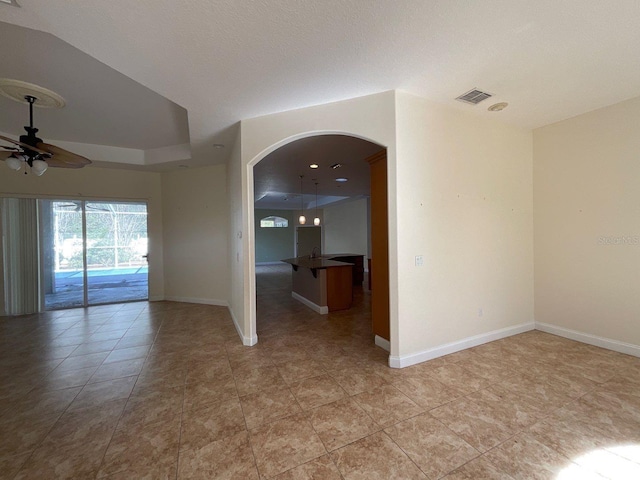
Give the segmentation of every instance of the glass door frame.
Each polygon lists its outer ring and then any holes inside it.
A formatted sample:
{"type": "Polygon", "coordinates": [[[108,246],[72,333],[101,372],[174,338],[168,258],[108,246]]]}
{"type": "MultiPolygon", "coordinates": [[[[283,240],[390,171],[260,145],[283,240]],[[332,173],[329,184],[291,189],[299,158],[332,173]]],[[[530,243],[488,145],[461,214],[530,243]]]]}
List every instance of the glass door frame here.
{"type": "MultiPolygon", "coordinates": [[[[50,311],[61,310],[69,308],[86,308],[92,306],[131,302],[148,300],[149,296],[148,291],[148,279],[149,275],[147,270],[147,299],[118,300],[110,302],[95,303],[89,304],[89,271],[87,261],[88,244],[87,225],[87,216],[86,207],[88,203],[132,204],[137,205],[144,205],[146,212],[146,228],[147,240],[149,228],[148,224],[149,208],[149,204],[148,200],[110,199],[82,198],[50,196],[48,197],[37,197],[39,239],[38,239],[40,271],[39,291],[40,295],[40,311],[50,311]],[[45,273],[45,263],[43,260],[44,251],[45,247],[44,242],[44,225],[43,216],[41,212],[44,202],[70,202],[79,203],[81,208],[82,236],[82,260],[83,282],[83,301],[82,305],[77,305],[47,309],[46,302],[45,282],[43,280],[45,273]]],[[[148,266],[148,250],[143,257],[146,258],[148,266]]]]}

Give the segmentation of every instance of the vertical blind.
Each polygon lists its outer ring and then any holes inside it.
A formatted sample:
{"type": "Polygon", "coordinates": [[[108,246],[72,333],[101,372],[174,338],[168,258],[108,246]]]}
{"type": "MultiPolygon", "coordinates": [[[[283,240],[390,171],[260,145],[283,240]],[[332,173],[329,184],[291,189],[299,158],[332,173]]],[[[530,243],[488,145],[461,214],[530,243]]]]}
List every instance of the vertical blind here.
{"type": "Polygon", "coordinates": [[[28,198],[4,198],[2,202],[2,221],[4,272],[5,302],[5,310],[7,315],[19,315],[39,312],[39,265],[37,200],[28,198]]]}

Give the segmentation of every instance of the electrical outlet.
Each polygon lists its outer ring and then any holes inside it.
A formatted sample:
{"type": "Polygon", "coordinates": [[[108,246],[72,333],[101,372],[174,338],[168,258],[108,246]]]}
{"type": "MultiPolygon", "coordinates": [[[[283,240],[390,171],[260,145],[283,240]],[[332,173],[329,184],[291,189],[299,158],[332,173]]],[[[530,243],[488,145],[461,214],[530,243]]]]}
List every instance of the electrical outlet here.
{"type": "Polygon", "coordinates": [[[478,317],[483,317],[483,310],[481,307],[478,311],[478,317]]]}
{"type": "Polygon", "coordinates": [[[423,266],[423,256],[421,255],[419,255],[415,257],[415,266],[419,266],[419,267],[423,266]]]}

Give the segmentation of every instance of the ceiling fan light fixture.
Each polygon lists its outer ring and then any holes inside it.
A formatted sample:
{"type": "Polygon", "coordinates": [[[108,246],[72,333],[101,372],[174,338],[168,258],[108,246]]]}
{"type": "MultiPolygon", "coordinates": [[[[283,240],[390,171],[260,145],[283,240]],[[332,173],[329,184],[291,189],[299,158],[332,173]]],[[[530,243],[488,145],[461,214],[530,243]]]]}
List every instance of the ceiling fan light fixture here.
{"type": "Polygon", "coordinates": [[[32,161],[31,169],[33,173],[37,176],[41,176],[44,172],[45,173],[48,168],[48,164],[45,161],[37,159],[32,161]]]}
{"type": "Polygon", "coordinates": [[[27,163],[36,176],[41,176],[51,166],[55,167],[80,168],[93,162],[84,157],[68,151],[54,145],[46,144],[37,136],[38,130],[34,125],[34,118],[33,111],[35,106],[47,108],[62,108],[64,104],[64,99],[54,92],[39,86],[16,80],[0,78],[0,94],[21,103],[26,103],[29,107],[29,125],[24,127],[27,134],[19,136],[19,141],[0,134],[0,141],[10,144],[10,146],[0,145],[0,153],[12,170],[19,170],[22,163],[27,163]],[[49,163],[42,159],[49,159],[49,163]],[[13,156],[14,160],[10,160],[13,156]]]}
{"type": "Polygon", "coordinates": [[[12,170],[18,171],[22,168],[23,161],[21,158],[17,158],[17,156],[11,156],[5,160],[5,164],[12,170]]]}

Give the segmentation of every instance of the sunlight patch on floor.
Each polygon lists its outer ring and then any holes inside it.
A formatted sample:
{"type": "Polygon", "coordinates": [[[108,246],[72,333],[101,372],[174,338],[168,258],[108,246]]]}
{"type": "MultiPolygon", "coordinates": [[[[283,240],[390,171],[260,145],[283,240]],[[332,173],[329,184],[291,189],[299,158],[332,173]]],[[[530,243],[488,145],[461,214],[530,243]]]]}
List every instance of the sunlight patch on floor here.
{"type": "Polygon", "coordinates": [[[557,477],[557,480],[575,480],[604,478],[614,480],[625,480],[640,479],[640,444],[624,445],[604,448],[589,452],[577,458],[573,459],[574,464],[562,470],[557,477]],[[595,472],[592,477],[584,477],[589,473],[584,470],[595,472]]]}

